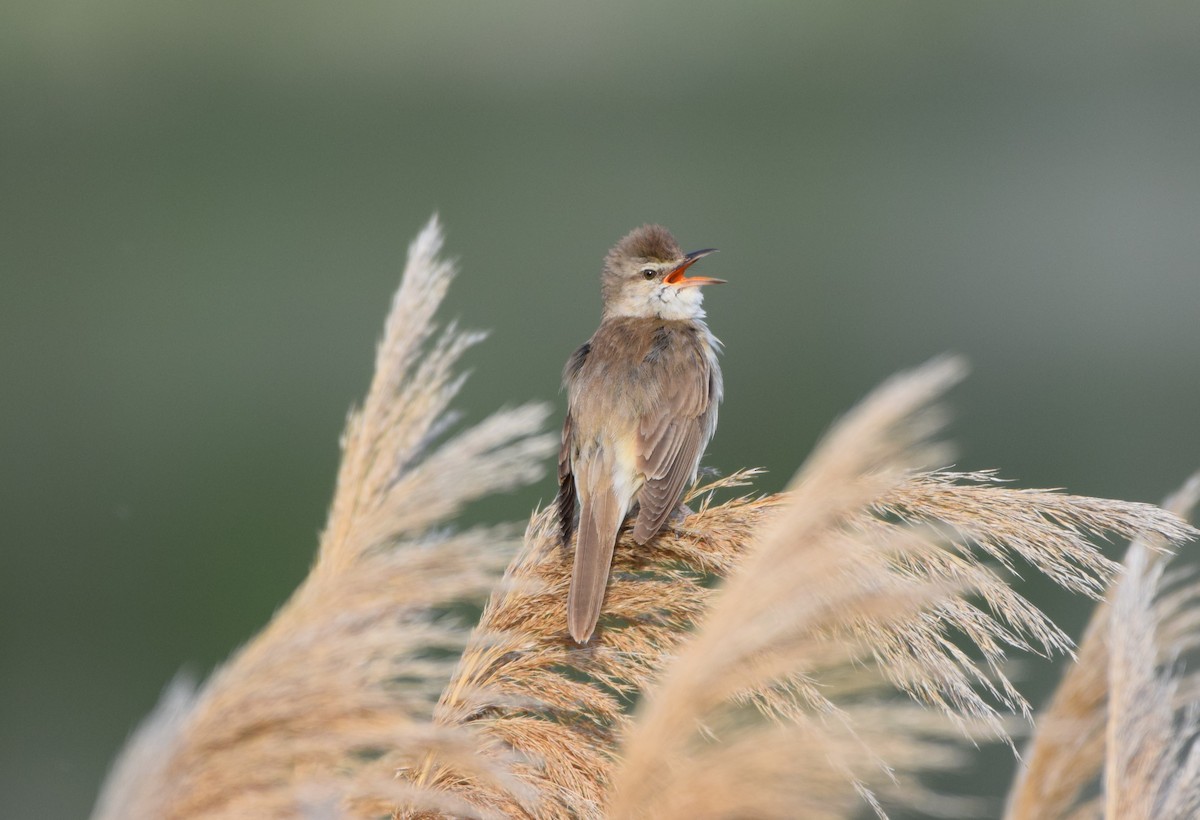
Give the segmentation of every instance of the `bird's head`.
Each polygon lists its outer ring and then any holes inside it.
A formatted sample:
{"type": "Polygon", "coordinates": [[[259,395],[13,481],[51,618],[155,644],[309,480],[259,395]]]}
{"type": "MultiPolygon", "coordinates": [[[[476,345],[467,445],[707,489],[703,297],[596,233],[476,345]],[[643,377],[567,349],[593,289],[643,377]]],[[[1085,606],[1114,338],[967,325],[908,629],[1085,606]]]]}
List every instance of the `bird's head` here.
{"type": "Polygon", "coordinates": [[[714,253],[716,248],[684,253],[668,230],[658,225],[644,225],[628,233],[607,254],[602,275],[603,311],[604,318],[629,317],[676,319],[691,319],[703,317],[701,286],[724,283],[719,279],[685,275],[688,268],[702,257],[714,253]]]}

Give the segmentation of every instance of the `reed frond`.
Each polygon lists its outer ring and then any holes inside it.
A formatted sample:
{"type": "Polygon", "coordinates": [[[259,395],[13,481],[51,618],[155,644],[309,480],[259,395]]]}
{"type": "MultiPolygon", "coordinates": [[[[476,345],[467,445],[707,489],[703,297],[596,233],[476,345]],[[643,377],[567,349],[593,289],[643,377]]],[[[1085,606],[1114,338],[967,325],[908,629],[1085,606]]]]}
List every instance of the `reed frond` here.
{"type": "MultiPolygon", "coordinates": [[[[1076,661],[1069,666],[1047,707],[1037,716],[1037,726],[1009,795],[1006,816],[1010,820],[1103,816],[1106,799],[1123,799],[1101,782],[1106,765],[1117,767],[1111,774],[1119,778],[1122,767],[1111,754],[1129,754],[1127,742],[1138,736],[1136,732],[1121,742],[1121,749],[1110,750],[1106,737],[1111,721],[1109,706],[1114,675],[1126,694],[1140,689],[1142,695],[1154,695],[1147,686],[1154,672],[1161,664],[1171,665],[1195,644],[1200,607],[1196,607],[1194,583],[1168,584],[1172,591],[1155,599],[1168,543],[1159,535],[1147,532],[1133,539],[1125,559],[1125,571],[1096,607],[1079,646],[1076,661]],[[1115,600],[1124,594],[1124,615],[1114,614],[1115,600]],[[1122,649],[1119,657],[1114,654],[1114,645],[1122,649]],[[1148,652],[1154,657],[1135,657],[1148,652]]],[[[1200,473],[1164,502],[1163,508],[1185,519],[1200,498],[1200,473]]],[[[1170,733],[1157,739],[1164,744],[1176,735],[1170,733]]],[[[1167,702],[1166,708],[1179,705],[1178,697],[1167,702]]]]}
{"type": "Polygon", "coordinates": [[[628,723],[629,699],[649,685],[700,615],[712,593],[707,581],[733,571],[762,521],[769,517],[780,498],[739,497],[716,506],[709,504],[714,491],[743,487],[758,471],[746,470],[693,489],[687,500],[699,509],[644,547],[636,546],[626,531],[619,542],[600,629],[587,647],[576,646],[567,632],[565,603],[572,563],[571,553],[560,544],[553,508],[533,514],[523,545],[491,598],[434,715],[437,725],[467,727],[485,747],[519,755],[513,773],[541,797],[535,814],[519,795],[484,784],[441,759],[431,758],[420,771],[408,773],[420,787],[450,792],[483,810],[542,818],[602,817],[615,744],[628,723]]]}
{"type": "Polygon", "coordinates": [[[1193,700],[1179,709],[1178,698],[1182,684],[1196,672],[1188,672],[1178,657],[1161,667],[1159,661],[1163,647],[1160,642],[1165,620],[1195,614],[1177,609],[1178,603],[1194,604],[1200,585],[1193,575],[1176,590],[1175,605],[1163,607],[1159,594],[1165,562],[1154,558],[1144,542],[1132,544],[1125,565],[1125,572],[1115,590],[1109,633],[1109,697],[1105,740],[1104,797],[1106,817],[1183,820],[1200,816],[1200,747],[1195,743],[1200,729],[1200,704],[1193,700]]]}
{"type": "Polygon", "coordinates": [[[611,817],[691,817],[700,807],[694,796],[704,794],[703,816],[791,817],[806,794],[819,794],[832,815],[842,816],[860,798],[882,813],[880,801],[910,803],[928,796],[913,790],[912,774],[952,758],[922,753],[922,737],[887,722],[887,712],[873,709],[871,722],[856,714],[864,699],[892,685],[938,710],[969,735],[1007,738],[1005,713],[1027,714],[1028,706],[1002,668],[1006,649],[1053,651],[1067,648],[1070,642],[1045,616],[1011,589],[987,561],[1006,567],[1019,558],[1070,589],[1096,595],[1114,569],[1080,533],[1084,530],[1130,535],[1147,530],[1174,542],[1190,535],[1187,526],[1154,506],[998,487],[989,475],[927,472],[930,461],[944,452],[928,438],[937,425],[930,403],[958,377],[959,366],[950,359],[932,364],[884,385],[834,428],[795,478],[787,505],[716,597],[699,629],[648,695],[625,740],[612,786],[611,817]],[[713,772],[768,766],[779,776],[755,779],[755,789],[719,788],[713,772]],[[823,680],[855,674],[875,676],[875,686],[855,681],[856,696],[834,700],[823,680]],[[786,762],[802,748],[826,765],[789,767],[786,762]],[[975,648],[974,656],[951,637],[955,634],[975,648]],[[889,756],[882,751],[880,734],[887,735],[889,756]]]}
{"type": "Polygon", "coordinates": [[[396,784],[393,773],[434,751],[483,781],[518,788],[496,757],[481,757],[471,736],[429,725],[429,712],[465,640],[466,629],[447,613],[455,602],[484,600],[511,554],[516,534],[507,529],[437,530],[475,498],[536,480],[555,441],[540,433],[548,410],[540,404],[505,410],[447,439],[445,432],[454,419],[448,407],[463,383],[455,368],[463,352],[482,337],[450,326],[440,330],[434,318],[455,270],[439,256],[443,237],[435,218],[414,241],[378,347],[374,378],[361,408],[350,413],[342,440],[343,456],[329,518],[312,572],[268,626],[191,694],[174,686],[116,763],[97,804],[95,818],[294,817],[308,809],[334,816],[384,815],[397,800],[443,812],[464,808],[449,795],[396,784]]]}

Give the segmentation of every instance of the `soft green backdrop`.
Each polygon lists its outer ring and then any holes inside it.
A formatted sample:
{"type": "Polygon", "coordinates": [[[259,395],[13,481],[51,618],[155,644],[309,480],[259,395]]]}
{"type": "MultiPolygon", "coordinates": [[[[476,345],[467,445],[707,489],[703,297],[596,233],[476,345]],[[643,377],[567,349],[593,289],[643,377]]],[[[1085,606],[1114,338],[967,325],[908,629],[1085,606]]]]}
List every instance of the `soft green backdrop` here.
{"type": "MultiPolygon", "coordinates": [[[[494,335],[469,356],[468,418],[533,397],[557,401],[559,366],[596,323],[598,261],[615,238],[646,219],[670,225],[686,247],[721,247],[703,269],[732,283],[709,294],[710,324],[726,344],[727,399],[708,461],[724,470],[762,464],[765,489],[779,488],[832,419],[887,374],[948,349],[968,354],[975,374],[953,397],[961,466],[1090,494],[1156,501],[1200,463],[1200,8],[1188,3],[1021,2],[591,3],[75,3],[7,0],[0,15],[0,816],[74,818],[87,812],[108,761],[180,667],[204,673],[258,629],[305,573],[331,490],[342,420],[367,383],[374,344],[408,241],[436,209],[463,268],[446,312],[494,335]]],[[[985,753],[962,789],[999,795],[1013,763],[1004,751],[985,753]]],[[[536,488],[486,505],[487,516],[517,520],[554,491],[549,477],[536,488]]],[[[1076,632],[1087,608],[1034,581],[1024,588],[1076,632]]],[[[1028,691],[1040,699],[1056,673],[1031,663],[1028,691]]]]}

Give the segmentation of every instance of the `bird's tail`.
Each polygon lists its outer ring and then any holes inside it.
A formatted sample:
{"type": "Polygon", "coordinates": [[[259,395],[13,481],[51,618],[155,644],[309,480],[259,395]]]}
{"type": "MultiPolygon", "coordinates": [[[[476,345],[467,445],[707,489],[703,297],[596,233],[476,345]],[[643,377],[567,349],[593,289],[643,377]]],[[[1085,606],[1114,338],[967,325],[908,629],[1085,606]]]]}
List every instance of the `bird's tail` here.
{"type": "Polygon", "coordinates": [[[569,631],[573,639],[580,644],[586,643],[592,635],[599,617],[609,574],[616,538],[628,505],[621,503],[611,488],[605,488],[582,499],[576,549],[567,606],[569,631]]]}

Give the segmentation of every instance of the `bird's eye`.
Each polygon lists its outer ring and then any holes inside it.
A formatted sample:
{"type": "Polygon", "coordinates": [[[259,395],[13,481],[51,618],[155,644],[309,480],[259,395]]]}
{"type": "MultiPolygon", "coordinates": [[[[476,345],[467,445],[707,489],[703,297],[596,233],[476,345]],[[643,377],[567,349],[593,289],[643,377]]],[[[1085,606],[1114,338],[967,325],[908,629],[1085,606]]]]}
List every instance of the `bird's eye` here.
{"type": "Polygon", "coordinates": [[[642,276],[647,280],[651,280],[655,278],[657,271],[652,268],[646,268],[641,271],[642,276]]]}

